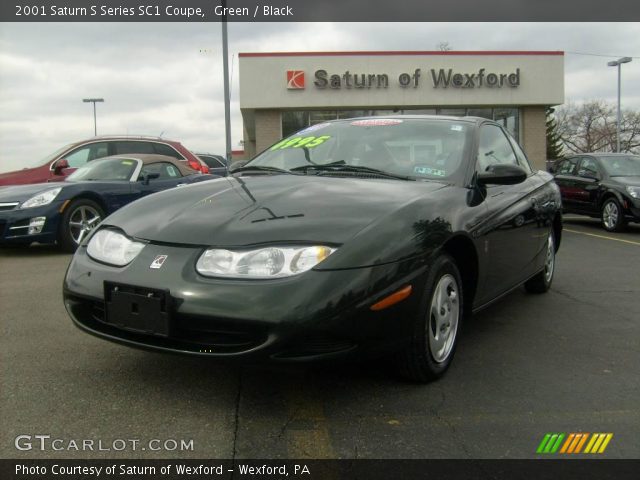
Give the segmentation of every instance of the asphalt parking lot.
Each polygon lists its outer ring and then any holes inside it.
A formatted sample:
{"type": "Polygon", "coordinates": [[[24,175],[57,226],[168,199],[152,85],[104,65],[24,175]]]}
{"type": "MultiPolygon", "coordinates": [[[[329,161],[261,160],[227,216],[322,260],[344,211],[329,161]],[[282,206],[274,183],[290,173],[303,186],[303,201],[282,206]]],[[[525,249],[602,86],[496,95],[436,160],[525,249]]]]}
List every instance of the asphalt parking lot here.
{"type": "Polygon", "coordinates": [[[70,256],[45,246],[0,251],[0,356],[2,423],[1,457],[8,458],[234,458],[531,458],[546,432],[612,432],[614,436],[603,456],[607,458],[640,458],[640,225],[620,234],[606,233],[595,220],[571,216],[565,219],[565,231],[552,290],[543,296],[527,295],[521,288],[465,324],[454,363],[444,380],[428,385],[412,385],[393,376],[383,361],[335,366],[235,366],[212,361],[138,351],[99,340],[74,328],[61,301],[61,282],[70,256]],[[110,447],[114,439],[157,439],[193,440],[193,451],[131,451],[18,451],[13,444],[17,435],[44,435],[67,440],[95,439],[110,447]]]}

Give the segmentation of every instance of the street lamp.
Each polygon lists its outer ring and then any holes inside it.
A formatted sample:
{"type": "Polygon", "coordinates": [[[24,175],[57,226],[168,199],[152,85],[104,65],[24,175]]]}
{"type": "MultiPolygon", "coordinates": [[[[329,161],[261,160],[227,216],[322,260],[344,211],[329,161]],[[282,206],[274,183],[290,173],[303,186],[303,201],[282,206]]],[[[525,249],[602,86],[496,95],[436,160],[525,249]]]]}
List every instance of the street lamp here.
{"type": "Polygon", "coordinates": [[[96,102],[104,102],[104,98],[86,98],[82,100],[85,103],[93,103],[94,121],[94,136],[97,136],[97,132],[96,111],[96,102]]]}
{"type": "Polygon", "coordinates": [[[610,66],[618,66],[618,86],[617,109],[617,152],[620,153],[620,136],[621,114],[621,65],[624,63],[628,63],[632,61],[632,57],[623,57],[617,60],[608,62],[607,65],[610,66]]]}

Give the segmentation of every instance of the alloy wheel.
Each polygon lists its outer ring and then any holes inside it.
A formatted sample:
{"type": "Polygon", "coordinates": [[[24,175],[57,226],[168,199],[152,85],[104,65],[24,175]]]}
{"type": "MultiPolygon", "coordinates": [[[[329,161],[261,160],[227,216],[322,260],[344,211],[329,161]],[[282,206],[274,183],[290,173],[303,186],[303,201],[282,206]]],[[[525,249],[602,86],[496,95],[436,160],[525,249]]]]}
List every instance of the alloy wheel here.
{"type": "Polygon", "coordinates": [[[88,205],[82,205],[75,209],[70,216],[68,225],[71,238],[78,246],[88,233],[96,227],[101,222],[101,215],[96,209],[88,205]]]}
{"type": "Polygon", "coordinates": [[[548,238],[547,247],[547,253],[545,263],[545,267],[544,272],[545,282],[550,283],[553,277],[555,262],[555,248],[553,235],[554,234],[550,233],[548,238]]]}
{"type": "Polygon", "coordinates": [[[611,201],[604,206],[603,212],[603,222],[605,226],[608,230],[614,230],[618,222],[619,214],[618,208],[615,202],[611,201]]]}
{"type": "Polygon", "coordinates": [[[432,357],[435,362],[440,363],[445,362],[451,353],[455,342],[457,332],[460,313],[460,306],[458,285],[455,278],[450,274],[446,274],[440,278],[434,290],[429,311],[429,319],[427,327],[427,335],[432,357]]]}

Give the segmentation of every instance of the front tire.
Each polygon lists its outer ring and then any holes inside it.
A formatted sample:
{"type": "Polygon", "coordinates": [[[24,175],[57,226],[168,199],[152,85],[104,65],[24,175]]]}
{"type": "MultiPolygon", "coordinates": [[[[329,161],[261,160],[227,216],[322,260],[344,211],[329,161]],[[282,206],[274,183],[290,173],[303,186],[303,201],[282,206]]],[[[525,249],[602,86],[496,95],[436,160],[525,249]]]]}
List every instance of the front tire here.
{"type": "Polygon", "coordinates": [[[73,253],[88,234],[92,230],[100,223],[105,216],[103,209],[95,202],[91,200],[82,198],[73,201],[66,209],[62,217],[59,231],[58,240],[61,247],[65,251],[73,253]]]}
{"type": "Polygon", "coordinates": [[[412,339],[409,346],[403,351],[399,353],[398,362],[399,372],[405,377],[413,381],[425,383],[438,379],[445,373],[451,363],[456,349],[458,334],[464,310],[461,276],[454,260],[448,255],[440,255],[433,264],[428,273],[419,307],[414,319],[414,330],[412,339]]]}
{"type": "Polygon", "coordinates": [[[602,206],[601,217],[602,225],[604,229],[610,232],[618,232],[624,230],[625,226],[625,221],[622,209],[617,199],[611,198],[606,199],[602,206]]]}
{"type": "Polygon", "coordinates": [[[545,265],[543,270],[527,281],[524,285],[527,292],[536,294],[545,293],[549,290],[552,282],[555,270],[555,256],[556,252],[555,243],[555,237],[552,230],[549,234],[546,249],[545,265]]]}

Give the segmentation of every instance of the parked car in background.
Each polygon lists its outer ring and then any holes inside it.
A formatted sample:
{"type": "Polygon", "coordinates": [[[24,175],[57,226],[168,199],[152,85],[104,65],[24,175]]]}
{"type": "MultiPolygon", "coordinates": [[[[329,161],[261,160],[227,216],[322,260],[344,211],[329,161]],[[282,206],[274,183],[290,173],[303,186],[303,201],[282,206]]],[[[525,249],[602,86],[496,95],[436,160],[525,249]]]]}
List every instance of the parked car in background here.
{"type": "Polygon", "coordinates": [[[106,219],[77,250],[64,279],[64,305],[77,326],[90,334],[130,346],[207,357],[309,361],[361,354],[387,354],[398,363],[401,373],[416,381],[430,381],[443,375],[453,359],[463,315],[478,311],[520,285],[535,293],[545,293],[551,286],[561,234],[560,194],[551,174],[533,171],[522,149],[498,123],[477,117],[400,116],[351,119],[318,124],[280,141],[223,179],[165,192],[129,205],[106,219]]]}
{"type": "Polygon", "coordinates": [[[196,153],[197,156],[206,163],[209,168],[211,173],[216,175],[225,176],[228,174],[228,165],[224,157],[220,155],[211,154],[205,153],[196,153]]]}
{"type": "Polygon", "coordinates": [[[555,180],[560,189],[564,211],[601,219],[602,227],[608,231],[622,231],[628,221],[640,222],[640,156],[628,154],[600,153],[577,154],[559,162],[555,172],[555,180]]]}
{"type": "Polygon", "coordinates": [[[86,163],[71,174],[63,182],[8,186],[0,189],[0,244],[28,245],[33,242],[48,243],[56,242],[66,251],[74,251],[88,233],[93,229],[108,215],[130,202],[153,193],[175,187],[211,179],[218,177],[195,171],[182,162],[170,156],[139,154],[107,157],[86,163]]]}
{"type": "Polygon", "coordinates": [[[205,173],[209,173],[207,165],[179,142],[158,137],[128,136],[98,136],[92,138],[67,145],[32,166],[27,165],[20,170],[0,174],[0,186],[6,185],[29,184],[64,180],[64,178],[78,168],[93,160],[113,155],[130,154],[156,154],[169,156],[177,159],[187,164],[190,168],[205,173]]]}
{"type": "Polygon", "coordinates": [[[546,171],[550,173],[554,174],[557,166],[562,160],[563,159],[547,159],[546,162],[546,171]]]}

